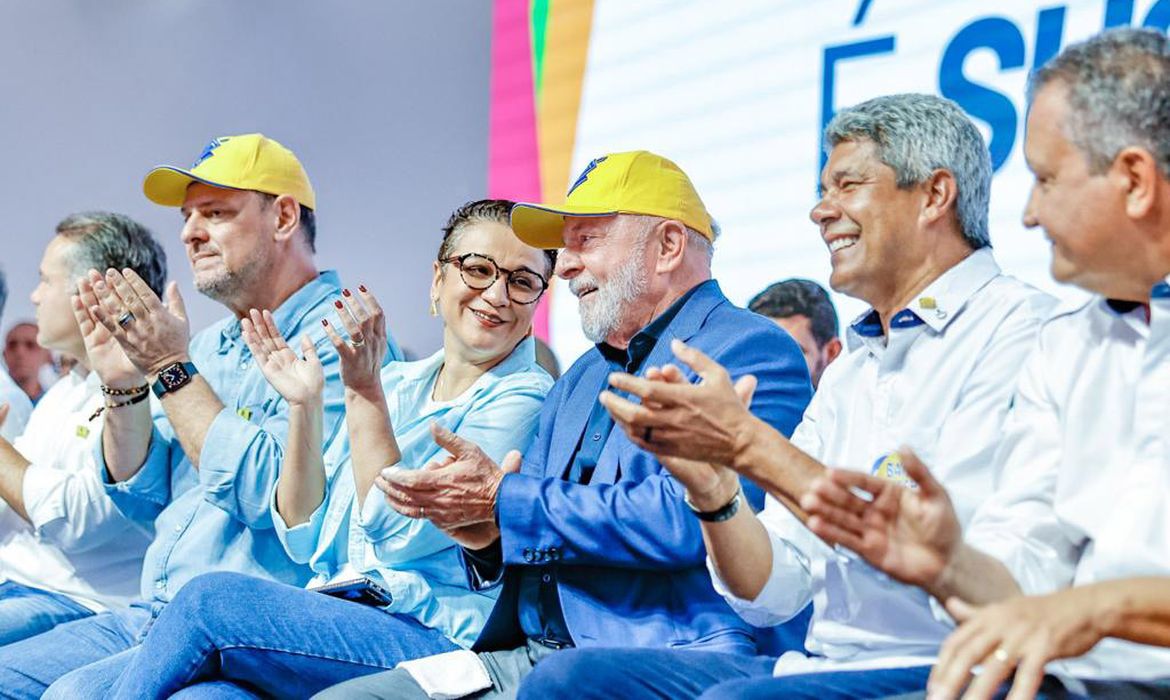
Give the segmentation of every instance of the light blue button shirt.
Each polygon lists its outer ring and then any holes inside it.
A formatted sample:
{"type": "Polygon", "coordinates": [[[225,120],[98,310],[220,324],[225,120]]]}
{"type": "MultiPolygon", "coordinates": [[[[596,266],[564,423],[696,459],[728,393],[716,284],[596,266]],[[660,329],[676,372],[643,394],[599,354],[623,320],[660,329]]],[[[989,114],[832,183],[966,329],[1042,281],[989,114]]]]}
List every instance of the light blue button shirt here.
{"type": "MultiPolygon", "coordinates": [[[[393,602],[386,611],[411,616],[423,624],[439,630],[456,643],[469,648],[479,634],[495,602],[498,587],[485,592],[470,590],[455,543],[427,521],[403,517],[391,509],[376,488],[365,500],[360,512],[354,518],[356,498],[348,440],[344,430],[326,448],[327,497],[307,522],[288,529],[273,506],[273,523],[293,560],[309,563],[315,575],[311,585],[321,584],[344,571],[378,578],[392,594],[393,602]]],[[[418,469],[447,455],[432,439],[429,425],[436,420],[458,435],[477,444],[498,464],[510,450],[525,450],[534,435],[541,406],[553,379],[536,364],[534,340],[523,340],[506,360],[479,378],[465,393],[450,401],[434,401],[430,398],[443,358],[442,350],[424,361],[388,364],[382,371],[382,382],[401,455],[400,468],[418,469]]]]}
{"type": "MultiPolygon", "coordinates": [[[[149,452],[138,474],[123,482],[111,483],[98,439],[95,455],[106,490],[124,515],[155,527],[154,539],[143,561],[141,596],[150,603],[167,603],[190,578],[212,571],[232,571],[302,586],[311,572],[290,559],[273,529],[270,504],[281,464],[288,427],[287,404],[265,380],[241,336],[240,321],[233,316],[195,335],[189,346],[190,359],[225,406],[208,429],[196,469],[184,452],[162,409],[156,411],[149,452]]],[[[295,347],[298,336],[311,334],[325,371],[324,434],[328,439],[344,429],[344,388],[340,380],[338,356],[320,328],[322,319],[333,316],[333,301],[341,292],[337,273],[327,270],[293,294],[273,313],[276,327],[295,347]]],[[[388,343],[393,360],[402,356],[392,338],[388,343]]]]}

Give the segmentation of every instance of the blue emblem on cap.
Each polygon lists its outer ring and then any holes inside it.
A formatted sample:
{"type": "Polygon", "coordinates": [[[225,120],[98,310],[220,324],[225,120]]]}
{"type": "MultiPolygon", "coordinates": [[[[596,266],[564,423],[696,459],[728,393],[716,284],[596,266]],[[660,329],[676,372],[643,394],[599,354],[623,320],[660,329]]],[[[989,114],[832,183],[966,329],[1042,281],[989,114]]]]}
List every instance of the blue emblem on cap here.
{"type": "Polygon", "coordinates": [[[191,167],[194,168],[213,155],[214,151],[228,139],[216,138],[209,142],[191,167]]]}
{"type": "Polygon", "coordinates": [[[566,197],[571,195],[575,189],[576,189],[586,181],[588,176],[599,164],[607,159],[607,156],[602,156],[591,161],[585,168],[569,189],[566,195],[566,197]]]}

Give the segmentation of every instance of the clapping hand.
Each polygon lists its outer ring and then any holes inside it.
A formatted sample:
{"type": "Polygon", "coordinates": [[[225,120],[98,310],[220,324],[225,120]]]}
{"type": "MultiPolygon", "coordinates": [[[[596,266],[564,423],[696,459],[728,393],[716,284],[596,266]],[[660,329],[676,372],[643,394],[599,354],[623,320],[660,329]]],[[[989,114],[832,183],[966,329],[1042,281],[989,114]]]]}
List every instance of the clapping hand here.
{"type": "Polygon", "coordinates": [[[342,297],[334,302],[338,319],[349,337],[348,341],[342,338],[328,321],[323,320],[323,325],[340,358],[340,371],[343,384],[349,389],[360,392],[382,392],[380,372],[388,350],[387,336],[384,312],[377,300],[364,286],[359,286],[357,297],[347,289],[343,290],[342,297]]]}
{"type": "Polygon", "coordinates": [[[672,365],[664,367],[658,379],[616,373],[610,376],[610,386],[640,398],[640,404],[608,391],[602,392],[599,399],[617,423],[637,446],[660,456],[673,456],[731,466],[753,417],[741,398],[755,390],[755,377],[747,375],[733,382],[725,368],[702,352],[676,339],[671,346],[676,358],[696,372],[700,379],[698,385],[687,382],[678,368],[672,365]]]}
{"type": "Polygon", "coordinates": [[[88,307],[90,314],[118,341],[129,359],[142,375],[152,375],[173,362],[186,361],[190,335],[188,318],[176,283],[172,281],[166,288],[165,304],[131,268],[120,271],[110,268],[104,276],[92,269],[88,274],[90,288],[97,303],[88,307]]]}
{"type": "Polygon", "coordinates": [[[859,554],[873,566],[904,582],[932,590],[961,544],[961,525],[954,507],[945,489],[912,452],[902,451],[901,458],[905,472],[917,485],[916,490],[879,477],[857,472],[831,469],[814,481],[809,491],[800,500],[800,506],[810,515],[808,528],[828,543],[841,545],[859,554]]]}
{"type": "Polygon", "coordinates": [[[306,335],[302,335],[300,341],[302,354],[299,358],[276,328],[272,313],[267,310],[261,311],[251,309],[248,318],[241,319],[242,336],[257,362],[259,368],[267,380],[290,405],[315,405],[321,403],[324,385],[324,375],[321,363],[313,343],[306,335]]]}
{"type": "Polygon", "coordinates": [[[80,279],[77,284],[78,294],[71,297],[72,310],[82,336],[91,370],[95,372],[104,385],[117,389],[129,389],[141,386],[145,383],[145,376],[131,361],[116,338],[98,318],[101,307],[93,288],[93,279],[92,275],[80,279]]]}

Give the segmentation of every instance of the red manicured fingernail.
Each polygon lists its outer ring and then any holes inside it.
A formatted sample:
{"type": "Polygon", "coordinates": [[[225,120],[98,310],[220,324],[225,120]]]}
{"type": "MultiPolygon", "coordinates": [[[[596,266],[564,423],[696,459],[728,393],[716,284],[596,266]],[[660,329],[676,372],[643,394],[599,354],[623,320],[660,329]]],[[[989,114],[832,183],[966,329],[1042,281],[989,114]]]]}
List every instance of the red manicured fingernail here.
{"type": "Polygon", "coordinates": [[[323,326],[328,326],[329,324],[327,319],[322,319],[321,321],[323,326]]]}
{"type": "Polygon", "coordinates": [[[343,304],[340,300],[336,300],[335,303],[336,308],[341,309],[343,308],[343,304]]]}
{"type": "Polygon", "coordinates": [[[343,289],[342,293],[344,297],[349,297],[351,296],[351,292],[346,288],[347,289],[343,289]]]}
{"type": "Polygon", "coordinates": [[[363,285],[359,285],[359,291],[363,292],[364,293],[368,291],[366,287],[363,285]]]}

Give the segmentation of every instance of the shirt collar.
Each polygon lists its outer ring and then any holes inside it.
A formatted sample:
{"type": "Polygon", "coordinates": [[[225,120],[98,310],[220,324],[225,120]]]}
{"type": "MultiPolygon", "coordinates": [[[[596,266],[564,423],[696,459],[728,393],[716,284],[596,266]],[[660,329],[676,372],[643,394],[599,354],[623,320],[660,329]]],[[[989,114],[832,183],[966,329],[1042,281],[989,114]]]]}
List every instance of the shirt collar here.
{"type": "MultiPolygon", "coordinates": [[[[925,325],[937,333],[942,333],[965,306],[972,296],[1002,272],[988,247],[973,252],[960,262],[945,272],[922,291],[910,305],[893,316],[890,323],[891,329],[902,329],[925,325]]],[[[863,338],[878,337],[883,335],[879,314],[871,308],[856,319],[850,326],[851,331],[863,338]]]]}
{"type": "Polygon", "coordinates": [[[715,280],[707,280],[691,288],[662,313],[654,319],[633,337],[625,350],[618,349],[604,342],[600,343],[596,346],[606,360],[628,373],[636,373],[649,355],[667,328],[694,294],[706,285],[715,285],[715,280]]]}
{"type": "MultiPolygon", "coordinates": [[[[286,338],[290,337],[303,319],[310,311],[333,295],[337,294],[340,287],[340,279],[335,270],[326,270],[305,284],[286,299],[273,313],[274,322],[281,335],[286,338]]],[[[239,340],[241,334],[240,319],[232,317],[220,331],[224,340],[233,344],[239,340]]]]}

